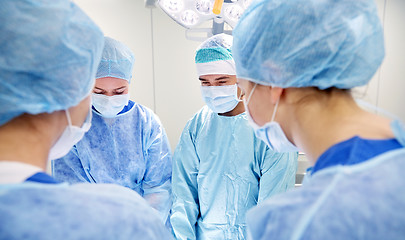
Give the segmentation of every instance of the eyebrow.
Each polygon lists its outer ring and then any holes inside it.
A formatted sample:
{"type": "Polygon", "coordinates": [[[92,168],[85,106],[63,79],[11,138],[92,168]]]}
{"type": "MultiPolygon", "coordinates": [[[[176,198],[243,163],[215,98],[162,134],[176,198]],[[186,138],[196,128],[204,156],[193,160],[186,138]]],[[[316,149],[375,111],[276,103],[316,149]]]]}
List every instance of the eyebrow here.
{"type": "Polygon", "coordinates": [[[126,88],[126,86],[124,86],[114,89],[115,91],[120,90],[126,88]]]}
{"type": "MultiPolygon", "coordinates": [[[[219,77],[213,80],[215,81],[224,80],[224,79],[228,79],[231,77],[227,76],[223,76],[219,77]]],[[[200,77],[199,80],[202,81],[210,81],[206,79],[200,77]]]]}
{"type": "Polygon", "coordinates": [[[228,76],[224,76],[214,79],[217,81],[231,78],[228,76]]]}
{"type": "MultiPolygon", "coordinates": [[[[126,86],[124,86],[114,89],[114,91],[120,90],[124,88],[126,88],[126,86]]],[[[98,90],[105,91],[104,89],[96,87],[93,87],[98,90]]]]}

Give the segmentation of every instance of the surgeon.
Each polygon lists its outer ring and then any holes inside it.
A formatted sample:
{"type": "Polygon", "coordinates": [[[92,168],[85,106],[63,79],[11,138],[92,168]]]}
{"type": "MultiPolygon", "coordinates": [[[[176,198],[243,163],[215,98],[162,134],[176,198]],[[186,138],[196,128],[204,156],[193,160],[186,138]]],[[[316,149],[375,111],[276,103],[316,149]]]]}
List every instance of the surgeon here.
{"type": "Polygon", "coordinates": [[[79,141],[91,125],[90,94],[93,88],[96,69],[100,61],[104,40],[102,32],[71,0],[47,0],[37,1],[15,0],[1,0],[0,6],[0,239],[167,239],[168,235],[155,210],[148,206],[147,202],[135,192],[123,187],[110,184],[97,185],[85,184],[70,185],[66,183],[61,183],[44,172],[49,160],[63,157],[75,143],[79,141]]]}
{"type": "Polygon", "coordinates": [[[134,60],[133,54],[129,48],[122,43],[109,37],[105,37],[105,43],[101,61],[96,74],[96,82],[92,94],[92,110],[93,114],[92,127],[85,135],[83,139],[75,145],[67,155],[54,161],[52,167],[53,175],[57,180],[70,182],[113,183],[130,188],[143,196],[153,207],[159,211],[163,222],[167,221],[171,205],[171,154],[168,140],[159,118],[149,109],[130,100],[128,91],[134,60]]]}
{"type": "Polygon", "coordinates": [[[248,212],[247,223],[251,239],[403,239],[405,235],[405,183],[402,176],[405,165],[405,132],[402,124],[397,120],[393,120],[362,110],[351,95],[351,89],[367,84],[382,62],[384,55],[383,31],[374,1],[370,0],[345,0],[335,1],[301,0],[282,1],[274,0],[260,0],[254,2],[244,14],[234,31],[233,55],[235,59],[239,86],[246,95],[246,112],[257,135],[266,142],[271,149],[278,152],[295,149],[305,152],[313,167],[302,188],[272,198],[248,212]]]}
{"type": "Polygon", "coordinates": [[[269,197],[286,191],[294,187],[298,153],[295,151],[287,153],[277,153],[269,149],[266,144],[255,136],[254,132],[249,126],[243,103],[240,99],[241,92],[236,85],[235,66],[231,51],[232,35],[221,34],[212,37],[202,43],[196,52],[195,59],[197,70],[201,84],[201,92],[206,105],[190,119],[184,129],[174,155],[173,162],[173,203],[171,221],[174,233],[177,239],[246,239],[245,215],[247,210],[269,197]]]}

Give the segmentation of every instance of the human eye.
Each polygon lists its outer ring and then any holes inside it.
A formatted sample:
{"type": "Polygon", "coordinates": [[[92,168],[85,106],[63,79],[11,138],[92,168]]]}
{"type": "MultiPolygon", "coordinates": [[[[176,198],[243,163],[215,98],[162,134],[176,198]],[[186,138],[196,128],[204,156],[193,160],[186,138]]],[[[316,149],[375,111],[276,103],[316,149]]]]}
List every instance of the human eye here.
{"type": "Polygon", "coordinates": [[[207,81],[202,81],[201,84],[203,86],[209,86],[209,82],[207,81]]]}
{"type": "Polygon", "coordinates": [[[98,90],[93,90],[93,93],[98,94],[104,94],[105,92],[106,91],[98,90]]]}

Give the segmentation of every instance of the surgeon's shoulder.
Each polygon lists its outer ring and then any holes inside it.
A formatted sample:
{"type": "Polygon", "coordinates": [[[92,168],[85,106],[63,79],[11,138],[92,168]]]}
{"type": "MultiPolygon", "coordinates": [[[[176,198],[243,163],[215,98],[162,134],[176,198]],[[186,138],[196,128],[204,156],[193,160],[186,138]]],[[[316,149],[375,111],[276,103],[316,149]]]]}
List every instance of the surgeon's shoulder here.
{"type": "Polygon", "coordinates": [[[192,116],[192,118],[188,120],[187,125],[197,127],[200,125],[204,124],[209,118],[211,118],[214,113],[205,105],[197,112],[192,116]]]}
{"type": "Polygon", "coordinates": [[[143,198],[138,194],[130,189],[113,184],[93,184],[83,183],[79,183],[77,184],[73,184],[69,185],[69,187],[72,191],[76,191],[79,192],[83,191],[89,194],[99,196],[110,196],[114,197],[116,195],[121,195],[120,199],[125,200],[132,199],[136,201],[137,201],[143,198]]]}
{"type": "Polygon", "coordinates": [[[134,107],[133,112],[133,114],[138,114],[148,116],[152,114],[154,114],[153,110],[139,103],[135,102],[134,101],[133,109],[134,107]]]}
{"type": "Polygon", "coordinates": [[[70,185],[70,191],[80,193],[87,201],[85,203],[99,205],[100,208],[106,208],[116,213],[114,217],[115,220],[124,221],[126,226],[132,226],[138,232],[137,235],[142,237],[142,239],[169,239],[169,235],[159,217],[159,213],[148,204],[144,198],[134,191],[128,188],[127,188],[113,184],[92,184],[83,183],[77,184],[70,185]],[[138,235],[143,232],[144,235],[138,235]]]}
{"type": "Polygon", "coordinates": [[[187,138],[195,139],[200,130],[212,113],[212,111],[206,106],[204,106],[189,119],[186,124],[183,130],[181,135],[181,139],[189,139],[187,138]]]}
{"type": "Polygon", "coordinates": [[[169,239],[168,234],[156,211],[149,206],[142,197],[132,190],[120,186],[109,184],[93,184],[83,183],[70,185],[66,183],[56,184],[47,184],[27,182],[21,184],[5,185],[0,186],[2,190],[0,194],[0,221],[4,218],[8,218],[12,226],[19,229],[24,233],[33,233],[32,230],[44,227],[44,222],[47,222],[46,231],[39,234],[47,237],[32,237],[36,239],[62,239],[62,236],[68,235],[65,239],[151,239],[169,239]],[[20,224],[28,220],[30,221],[30,225],[20,224]],[[60,229],[60,222],[65,224],[60,229]],[[53,219],[59,223],[54,225],[53,219]],[[19,212],[27,214],[14,214],[19,212]],[[6,208],[3,206],[11,206],[6,208]]]}
{"type": "Polygon", "coordinates": [[[324,190],[311,187],[306,188],[302,187],[303,188],[293,189],[285,193],[281,193],[270,198],[250,210],[247,215],[247,223],[249,231],[253,239],[266,239],[270,237],[273,239],[291,239],[291,235],[294,231],[302,217],[306,217],[305,213],[310,209],[322,192],[324,190]]]}
{"type": "Polygon", "coordinates": [[[145,122],[152,122],[150,121],[157,123],[161,125],[161,122],[159,118],[154,112],[153,110],[141,104],[134,102],[134,104],[132,114],[136,116],[136,118],[143,120],[145,122]]]}

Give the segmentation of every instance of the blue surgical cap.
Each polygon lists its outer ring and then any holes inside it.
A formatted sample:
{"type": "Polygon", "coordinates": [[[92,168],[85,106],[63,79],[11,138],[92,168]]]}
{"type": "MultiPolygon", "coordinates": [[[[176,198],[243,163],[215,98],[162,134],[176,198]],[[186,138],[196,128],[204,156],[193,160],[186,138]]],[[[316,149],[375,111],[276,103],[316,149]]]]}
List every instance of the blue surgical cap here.
{"type": "Polygon", "coordinates": [[[316,87],[323,89],[333,87],[348,89],[367,84],[380,65],[384,57],[384,46],[383,33],[374,0],[341,0],[337,1],[321,0],[257,0],[245,12],[233,32],[234,39],[233,54],[236,64],[238,78],[243,78],[264,85],[276,86],[284,88],[293,87],[316,87]]]}
{"type": "Polygon", "coordinates": [[[104,41],[102,32],[76,5],[69,0],[0,0],[0,126],[23,113],[36,114],[47,112],[48,113],[69,108],[76,105],[90,93],[94,85],[94,76],[100,59],[104,41]]]}
{"type": "Polygon", "coordinates": [[[132,76],[132,72],[134,61],[134,56],[131,50],[126,46],[122,43],[109,37],[105,37],[105,44],[103,52],[101,61],[97,71],[96,78],[111,77],[127,80],[129,83],[132,76]]]}
{"type": "Polygon", "coordinates": [[[197,67],[197,71],[199,76],[203,75],[212,74],[223,74],[236,75],[235,64],[232,55],[231,51],[232,43],[233,39],[231,35],[223,34],[220,34],[212,36],[205,41],[197,48],[195,56],[195,62],[197,67]]]}

